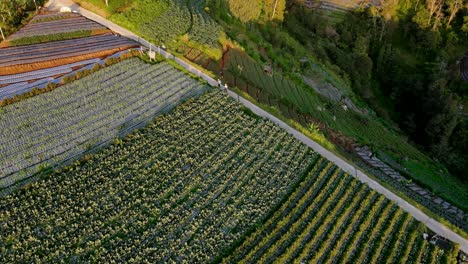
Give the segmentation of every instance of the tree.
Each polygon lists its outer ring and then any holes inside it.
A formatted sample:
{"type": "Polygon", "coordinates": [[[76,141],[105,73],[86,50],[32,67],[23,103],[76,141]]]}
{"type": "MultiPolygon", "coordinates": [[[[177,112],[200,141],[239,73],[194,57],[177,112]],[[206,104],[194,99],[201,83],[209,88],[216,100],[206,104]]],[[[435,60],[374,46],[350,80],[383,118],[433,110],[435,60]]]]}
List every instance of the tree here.
{"type": "Polygon", "coordinates": [[[427,22],[428,18],[430,22],[430,15],[427,9],[423,8],[422,8],[413,16],[412,21],[418,25],[423,29],[425,29],[429,27],[429,23],[428,25],[427,22]]]}
{"type": "Polygon", "coordinates": [[[463,26],[462,24],[461,31],[466,33],[467,35],[468,33],[468,16],[465,16],[464,19],[463,26]]]}
{"type": "Polygon", "coordinates": [[[276,20],[283,21],[284,19],[284,13],[286,6],[286,0],[264,0],[263,9],[263,11],[265,15],[265,19],[270,20],[276,20]]]}
{"type": "Polygon", "coordinates": [[[437,29],[441,21],[444,16],[444,14],[442,10],[442,4],[441,4],[436,11],[434,17],[434,21],[432,29],[434,30],[437,29]]]}
{"type": "Polygon", "coordinates": [[[429,13],[429,16],[427,21],[427,25],[428,27],[431,23],[431,20],[434,14],[440,9],[443,4],[443,1],[441,0],[426,0],[426,7],[429,13]]]}
{"type": "Polygon", "coordinates": [[[229,8],[230,12],[237,18],[242,22],[245,23],[251,21],[257,20],[260,17],[262,5],[261,0],[228,0],[229,8]]]}
{"type": "MultiPolygon", "coordinates": [[[[457,13],[463,6],[463,0],[446,0],[446,4],[448,5],[449,16],[446,27],[449,27],[453,19],[457,13]]],[[[465,5],[466,7],[466,4],[465,5]]]]}
{"type": "Polygon", "coordinates": [[[1,23],[0,26],[0,32],[3,40],[5,40],[5,36],[2,29],[3,25],[3,23],[1,23]]]}

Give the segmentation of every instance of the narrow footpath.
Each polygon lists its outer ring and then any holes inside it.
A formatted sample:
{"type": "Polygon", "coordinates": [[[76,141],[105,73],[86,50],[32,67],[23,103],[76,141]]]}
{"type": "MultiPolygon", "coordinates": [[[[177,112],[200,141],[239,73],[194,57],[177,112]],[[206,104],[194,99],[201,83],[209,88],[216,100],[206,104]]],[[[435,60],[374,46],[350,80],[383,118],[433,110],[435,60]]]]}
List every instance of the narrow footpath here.
{"type": "MultiPolygon", "coordinates": [[[[259,116],[266,118],[275,123],[287,131],[299,140],[313,149],[318,153],[335,164],[343,170],[354,176],[374,190],[380,193],[400,206],[405,211],[412,215],[414,218],[423,223],[434,232],[460,245],[460,249],[468,254],[468,240],[459,235],[443,224],[430,217],[423,212],[381,185],[364,173],[320,145],[285,123],[232,91],[228,91],[229,96],[237,100],[252,111],[259,116]]],[[[215,80],[189,64],[166,51],[143,39],[131,32],[98,15],[87,10],[79,6],[70,0],[50,0],[45,6],[52,10],[59,11],[61,7],[67,7],[76,12],[107,27],[117,33],[123,36],[134,40],[146,47],[151,48],[165,57],[173,60],[192,73],[202,78],[212,86],[217,87],[217,82],[215,80]]]]}

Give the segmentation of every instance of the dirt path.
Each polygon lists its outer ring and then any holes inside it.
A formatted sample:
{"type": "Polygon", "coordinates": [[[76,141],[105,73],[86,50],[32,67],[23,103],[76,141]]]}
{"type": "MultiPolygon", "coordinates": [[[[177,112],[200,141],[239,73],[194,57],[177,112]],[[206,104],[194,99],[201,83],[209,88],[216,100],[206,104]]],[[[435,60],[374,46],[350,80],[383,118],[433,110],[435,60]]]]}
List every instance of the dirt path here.
{"type": "MultiPolygon", "coordinates": [[[[287,131],[299,140],[313,149],[318,153],[329,160],[334,163],[342,169],[357,178],[362,182],[368,184],[369,187],[382,194],[400,206],[405,211],[412,215],[416,219],[438,234],[445,237],[454,242],[460,244],[460,249],[468,253],[468,240],[459,235],[438,221],[430,217],[420,210],[381,185],[363,172],[357,169],[352,165],[334,154],[277,118],[248,101],[232,91],[228,91],[228,95],[234,98],[250,109],[259,116],[266,118],[275,123],[287,131]]],[[[70,0],[51,0],[49,6],[60,9],[61,6],[66,6],[86,17],[99,23],[124,36],[134,40],[147,47],[151,47],[165,57],[173,60],[189,71],[201,77],[214,87],[217,87],[217,81],[213,79],[194,67],[164,50],[157,48],[156,45],[152,44],[129,31],[89,11],[78,6],[70,0]]]]}

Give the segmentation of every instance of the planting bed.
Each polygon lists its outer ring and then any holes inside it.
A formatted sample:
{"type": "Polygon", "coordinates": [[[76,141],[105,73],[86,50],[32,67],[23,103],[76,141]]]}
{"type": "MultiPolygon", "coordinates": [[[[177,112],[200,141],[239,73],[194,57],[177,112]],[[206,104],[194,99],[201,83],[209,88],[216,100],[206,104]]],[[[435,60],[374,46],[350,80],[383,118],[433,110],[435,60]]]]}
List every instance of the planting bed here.
{"type": "Polygon", "coordinates": [[[38,15],[36,20],[33,20],[33,23],[28,24],[22,28],[17,32],[9,37],[8,40],[14,40],[24,38],[31,38],[31,37],[47,35],[86,30],[107,29],[100,24],[86,18],[78,15],[61,17],[56,16],[57,19],[45,21],[42,21],[46,19],[41,17],[41,15],[38,15]]]}
{"type": "Polygon", "coordinates": [[[138,46],[136,42],[125,38],[110,34],[102,35],[88,37],[84,38],[51,42],[22,46],[3,48],[0,49],[0,70],[4,67],[9,67],[17,65],[32,64],[52,60],[84,55],[117,48],[122,50],[138,46]]]}
{"type": "MultiPolygon", "coordinates": [[[[146,128],[129,135],[102,151],[60,171],[50,174],[44,172],[43,178],[21,191],[0,198],[0,258],[0,262],[144,262],[159,263],[178,262],[207,263],[214,261],[239,262],[263,262],[306,261],[314,263],[348,260],[352,263],[383,262],[446,263],[453,261],[455,251],[440,251],[421,239],[424,227],[383,197],[341,171],[273,123],[254,116],[221,92],[210,92],[196,100],[190,100],[168,115],[160,116],[146,128]]],[[[106,92],[108,97],[119,93],[106,92]]]]}
{"type": "Polygon", "coordinates": [[[47,93],[10,105],[1,108],[0,123],[0,188],[5,188],[25,179],[41,169],[58,165],[69,160],[78,158],[81,154],[98,146],[104,145],[117,136],[122,136],[145,123],[157,114],[167,111],[179,102],[201,93],[205,87],[166,63],[151,66],[137,59],[131,59],[103,69],[96,73],[47,93]]]}

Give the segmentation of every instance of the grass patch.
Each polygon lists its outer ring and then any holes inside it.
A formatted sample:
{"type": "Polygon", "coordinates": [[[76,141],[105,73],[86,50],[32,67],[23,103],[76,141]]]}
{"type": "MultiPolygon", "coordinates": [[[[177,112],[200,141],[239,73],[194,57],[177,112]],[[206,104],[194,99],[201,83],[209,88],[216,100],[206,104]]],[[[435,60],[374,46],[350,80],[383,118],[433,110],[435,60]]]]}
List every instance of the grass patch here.
{"type": "Polygon", "coordinates": [[[28,37],[12,40],[9,42],[9,46],[19,46],[36,44],[40,43],[57,41],[81,38],[107,33],[109,31],[106,29],[100,29],[98,30],[83,30],[71,32],[67,32],[47,35],[28,37]]]}
{"type": "Polygon", "coordinates": [[[466,193],[468,187],[467,183],[462,182],[453,177],[447,175],[434,165],[424,165],[416,161],[409,160],[407,161],[403,161],[403,166],[408,169],[408,174],[419,183],[426,186],[435,194],[445,199],[466,212],[468,209],[468,197],[466,193]]]}
{"type": "Polygon", "coordinates": [[[73,0],[81,6],[98,14],[106,18],[110,17],[113,13],[121,13],[131,9],[134,5],[135,1],[133,0],[112,0],[108,1],[109,6],[106,5],[104,0],[73,0]]]}
{"type": "Polygon", "coordinates": [[[74,15],[72,13],[68,14],[66,13],[64,13],[59,15],[48,17],[46,17],[38,19],[34,19],[29,22],[30,24],[39,23],[45,22],[52,21],[60,20],[74,17],[74,15]]]}

